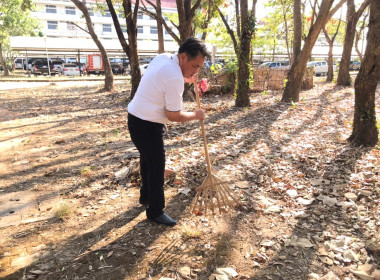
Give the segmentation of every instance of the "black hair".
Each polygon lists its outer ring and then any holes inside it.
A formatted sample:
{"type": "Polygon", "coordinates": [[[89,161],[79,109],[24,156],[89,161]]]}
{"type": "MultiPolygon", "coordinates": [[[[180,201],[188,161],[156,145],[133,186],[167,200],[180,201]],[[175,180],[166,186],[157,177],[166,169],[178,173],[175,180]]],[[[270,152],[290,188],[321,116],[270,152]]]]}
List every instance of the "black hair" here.
{"type": "Polygon", "coordinates": [[[189,59],[195,59],[199,54],[206,58],[210,57],[210,55],[207,49],[207,48],[202,41],[198,39],[193,37],[188,37],[180,46],[178,52],[178,54],[186,53],[189,59]]]}

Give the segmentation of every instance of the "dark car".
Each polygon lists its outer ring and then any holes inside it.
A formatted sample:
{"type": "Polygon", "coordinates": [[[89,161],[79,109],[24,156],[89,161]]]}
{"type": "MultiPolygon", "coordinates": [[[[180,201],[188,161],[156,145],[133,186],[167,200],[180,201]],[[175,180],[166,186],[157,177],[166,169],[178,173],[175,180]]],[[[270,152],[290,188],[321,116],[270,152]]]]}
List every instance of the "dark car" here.
{"type": "Polygon", "coordinates": [[[54,75],[56,74],[53,69],[53,65],[49,60],[49,64],[47,60],[38,59],[40,60],[35,60],[32,64],[32,72],[35,76],[40,75],[50,75],[48,74],[54,75]],[[50,67],[50,72],[49,70],[50,67]]]}
{"type": "Polygon", "coordinates": [[[111,63],[112,72],[114,75],[123,74],[124,74],[124,68],[121,64],[117,63],[111,63]]]}

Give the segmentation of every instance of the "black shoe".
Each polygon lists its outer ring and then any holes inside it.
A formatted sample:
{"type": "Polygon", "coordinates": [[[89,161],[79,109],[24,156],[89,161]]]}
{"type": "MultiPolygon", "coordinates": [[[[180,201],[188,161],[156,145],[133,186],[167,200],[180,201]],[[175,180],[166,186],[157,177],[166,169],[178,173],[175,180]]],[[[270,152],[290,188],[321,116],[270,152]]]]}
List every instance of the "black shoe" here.
{"type": "Polygon", "coordinates": [[[156,222],[156,223],[165,225],[172,226],[176,225],[177,222],[166,214],[164,212],[163,214],[159,216],[154,218],[150,218],[148,217],[149,220],[156,222]]]}

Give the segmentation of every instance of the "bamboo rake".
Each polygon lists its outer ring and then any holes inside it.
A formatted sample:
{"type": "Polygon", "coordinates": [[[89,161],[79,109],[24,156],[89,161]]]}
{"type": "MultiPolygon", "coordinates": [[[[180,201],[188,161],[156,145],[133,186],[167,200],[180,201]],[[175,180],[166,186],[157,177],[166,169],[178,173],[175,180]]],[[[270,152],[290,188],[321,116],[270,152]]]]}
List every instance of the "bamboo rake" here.
{"type": "MultiPolygon", "coordinates": [[[[200,120],[202,134],[205,153],[207,168],[208,175],[203,182],[199,187],[195,188],[196,194],[190,209],[192,213],[207,214],[208,208],[212,213],[214,215],[217,208],[222,215],[222,211],[228,211],[228,209],[233,207],[238,201],[233,194],[228,185],[228,182],[222,180],[216,176],[216,171],[211,167],[211,163],[210,158],[208,153],[207,140],[203,120],[200,120]]],[[[198,109],[201,106],[200,101],[198,89],[196,84],[194,82],[194,87],[198,109]]]]}

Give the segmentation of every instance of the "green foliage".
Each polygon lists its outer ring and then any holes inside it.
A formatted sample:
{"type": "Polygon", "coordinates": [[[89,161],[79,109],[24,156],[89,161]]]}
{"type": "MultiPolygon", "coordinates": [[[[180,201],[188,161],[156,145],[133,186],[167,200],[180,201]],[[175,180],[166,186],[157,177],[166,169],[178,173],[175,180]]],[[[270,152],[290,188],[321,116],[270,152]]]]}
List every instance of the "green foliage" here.
{"type": "Polygon", "coordinates": [[[238,68],[238,65],[237,60],[230,60],[225,66],[225,72],[230,73],[236,73],[238,68]]]}
{"type": "Polygon", "coordinates": [[[217,74],[223,67],[221,64],[215,63],[211,65],[210,70],[213,74],[217,74]]]}
{"type": "Polygon", "coordinates": [[[3,3],[0,6],[0,44],[7,42],[11,36],[37,35],[38,31],[38,19],[31,16],[30,12],[35,9],[33,4],[31,1],[23,0],[9,0],[1,2],[3,3]]]}

